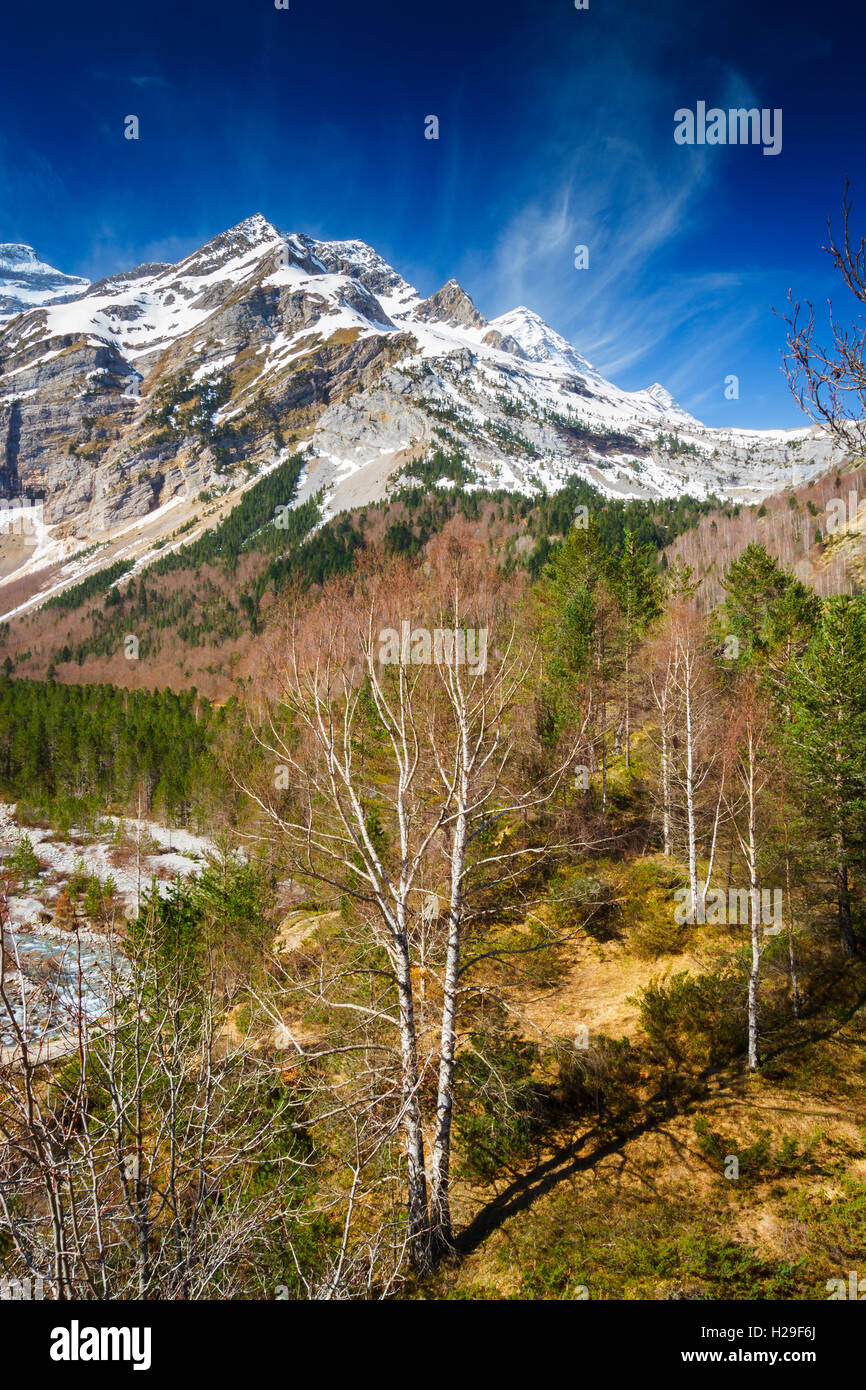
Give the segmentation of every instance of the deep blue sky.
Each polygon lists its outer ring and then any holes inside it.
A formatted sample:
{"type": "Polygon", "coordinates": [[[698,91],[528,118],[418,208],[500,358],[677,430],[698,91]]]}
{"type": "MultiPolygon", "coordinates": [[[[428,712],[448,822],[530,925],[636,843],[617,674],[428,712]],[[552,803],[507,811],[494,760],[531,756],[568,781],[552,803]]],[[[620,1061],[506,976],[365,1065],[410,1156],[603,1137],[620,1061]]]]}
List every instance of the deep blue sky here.
{"type": "Polygon", "coordinates": [[[793,425],[800,420],[779,370],[783,328],[771,309],[783,307],[789,287],[820,302],[837,291],[822,245],[827,214],[839,208],[844,177],[851,176],[856,226],[866,232],[866,94],[862,0],[772,0],[590,0],[589,11],[576,11],[572,0],[297,0],[282,12],[269,0],[139,0],[135,3],[41,3],[5,7],[0,112],[0,241],[28,241],[53,265],[93,278],[147,259],[175,259],[256,210],[286,230],[368,240],[425,294],[455,275],[489,318],[521,302],[538,311],[605,373],[629,389],[660,381],[708,424],[793,425]],[[771,158],[758,147],[680,147],[673,142],[674,110],[697,103],[783,108],[783,151],[771,158]],[[123,139],[124,116],[140,117],[140,141],[123,139]],[[573,269],[573,247],[590,246],[590,269],[573,269]],[[424,117],[440,117],[440,141],[424,140],[424,117]],[[724,400],[724,377],[740,377],[740,400],[724,400]]]}

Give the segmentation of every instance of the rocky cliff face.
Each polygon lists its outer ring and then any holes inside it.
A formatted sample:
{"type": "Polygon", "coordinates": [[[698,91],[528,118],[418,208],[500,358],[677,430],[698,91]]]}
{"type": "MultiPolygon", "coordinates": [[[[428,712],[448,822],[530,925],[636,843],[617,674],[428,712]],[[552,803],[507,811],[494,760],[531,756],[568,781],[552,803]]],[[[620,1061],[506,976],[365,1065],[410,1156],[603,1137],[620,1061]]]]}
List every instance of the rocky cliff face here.
{"type": "Polygon", "coordinates": [[[362,241],[326,242],[281,232],[257,215],[217,237],[176,265],[146,264],[90,285],[41,265],[30,247],[0,247],[0,307],[19,293],[17,312],[0,324],[0,490],[5,496],[42,495],[46,524],[88,539],[147,515],[173,499],[226,490],[272,465],[290,449],[307,450],[306,492],[325,487],[332,508],[381,497],[390,473],[429,449],[459,450],[483,482],[515,488],[557,487],[576,471],[611,495],[721,494],[756,499],[827,465],[830,446],[814,432],[710,431],[680,409],[662,386],[630,394],[605,381],[575,349],[523,307],[488,323],[455,280],[425,300],[390,266],[362,241]]]}

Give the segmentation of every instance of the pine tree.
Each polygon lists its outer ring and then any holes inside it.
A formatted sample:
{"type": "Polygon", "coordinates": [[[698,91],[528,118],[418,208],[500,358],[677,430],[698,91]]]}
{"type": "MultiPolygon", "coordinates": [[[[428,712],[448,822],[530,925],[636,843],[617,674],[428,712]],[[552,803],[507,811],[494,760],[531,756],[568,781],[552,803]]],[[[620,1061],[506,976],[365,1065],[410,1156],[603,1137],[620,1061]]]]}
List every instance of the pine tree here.
{"type": "Polygon", "coordinates": [[[764,662],[780,649],[790,656],[799,639],[802,646],[819,617],[819,602],[814,595],[759,544],[752,541],[728,568],[721,582],[728,595],[719,614],[725,630],[740,640],[739,660],[743,663],[764,662]]]}
{"type": "Polygon", "coordinates": [[[804,654],[791,663],[787,685],[792,717],[782,730],[782,737],[795,767],[816,827],[826,835],[832,860],[840,937],[844,955],[851,957],[858,948],[850,908],[849,869],[854,855],[866,838],[866,598],[837,595],[824,602],[820,625],[804,654]]]}
{"type": "Polygon", "coordinates": [[[612,584],[622,612],[624,653],[625,757],[626,769],[630,767],[631,699],[631,676],[633,655],[639,639],[662,612],[663,585],[655,564],[655,552],[651,545],[639,546],[634,532],[627,530],[621,555],[614,560],[612,567],[612,584]]]}
{"type": "Polygon", "coordinates": [[[607,748],[610,687],[618,672],[621,652],[621,623],[619,606],[610,581],[611,560],[602,546],[597,526],[592,521],[587,528],[572,528],[541,586],[542,638],[548,658],[546,693],[557,729],[570,722],[575,726],[596,722],[597,736],[590,746],[591,766],[595,767],[597,741],[602,771],[602,816],[607,810],[607,748]]]}

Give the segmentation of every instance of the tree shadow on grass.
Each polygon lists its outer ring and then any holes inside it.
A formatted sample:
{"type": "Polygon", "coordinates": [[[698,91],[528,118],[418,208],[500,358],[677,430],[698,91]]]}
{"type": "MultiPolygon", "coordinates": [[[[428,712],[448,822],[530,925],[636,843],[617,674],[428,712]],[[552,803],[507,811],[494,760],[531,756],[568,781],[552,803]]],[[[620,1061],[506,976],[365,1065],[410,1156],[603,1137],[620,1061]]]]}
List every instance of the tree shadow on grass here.
{"type": "Polygon", "coordinates": [[[688,1090],[672,1098],[667,1087],[658,1091],[644,1105],[640,1118],[611,1134],[611,1126],[597,1125],[556,1150],[552,1155],[512,1182],[502,1192],[479,1210],[469,1224],[455,1238],[455,1250],[459,1256],[465,1256],[482,1244],[492,1233],[511,1217],[526,1209],[573,1175],[591,1169],[601,1161],[623,1150],[626,1145],[680,1113],[687,1112],[694,1103],[706,1095],[706,1085],[698,1079],[688,1090]]]}
{"type": "MultiPolygon", "coordinates": [[[[732,1069],[739,1070],[740,1062],[733,1060],[729,1063],[708,1068],[692,1078],[678,1077],[675,1090],[667,1079],[643,1105],[639,1115],[629,1124],[619,1123],[613,1133],[611,1123],[597,1125],[556,1150],[552,1155],[512,1181],[502,1192],[480,1209],[469,1223],[454,1239],[455,1253],[462,1258],[479,1247],[491,1234],[513,1216],[527,1209],[573,1175],[590,1170],[603,1160],[621,1151],[634,1140],[661,1127],[663,1123],[679,1115],[687,1115],[698,1102],[705,1102],[711,1086],[731,1077],[732,1069]]],[[[852,995],[833,1023],[822,1022],[808,1030],[807,1035],[780,1040],[764,1054],[764,1063],[797,1053],[803,1046],[830,1039],[847,1026],[866,1000],[866,990],[857,982],[852,995]]],[[[813,1001],[812,1007],[806,1010],[806,1017],[820,1015],[820,1001],[813,1001]]]]}

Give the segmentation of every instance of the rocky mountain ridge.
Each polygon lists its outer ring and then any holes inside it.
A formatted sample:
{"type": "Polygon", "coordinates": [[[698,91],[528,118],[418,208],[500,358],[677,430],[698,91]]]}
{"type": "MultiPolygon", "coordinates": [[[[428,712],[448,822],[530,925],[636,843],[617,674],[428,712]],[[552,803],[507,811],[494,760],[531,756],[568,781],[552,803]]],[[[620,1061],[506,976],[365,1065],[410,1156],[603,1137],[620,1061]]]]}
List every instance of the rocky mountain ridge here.
{"type": "Polygon", "coordinates": [[[145,264],[88,285],[44,268],[28,247],[19,248],[21,277],[43,275],[43,298],[0,322],[0,491],[6,498],[41,497],[40,561],[144,520],[170,532],[198,500],[229,493],[299,449],[307,459],[301,499],[321,492],[330,511],[378,500],[415,459],[438,451],[463,458],[473,486],[555,490],[576,473],[610,496],[720,496],[752,501],[823,470],[831,460],[830,444],[817,430],[753,431],[710,429],[683,410],[658,382],[640,392],[625,392],[603,378],[573,346],[524,306],[488,322],[456,280],[425,299],[371,247],[360,241],[323,241],[298,233],[285,234],[257,214],[220,235],[174,265],[145,264]]]}

